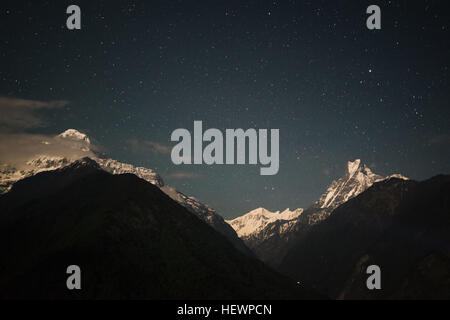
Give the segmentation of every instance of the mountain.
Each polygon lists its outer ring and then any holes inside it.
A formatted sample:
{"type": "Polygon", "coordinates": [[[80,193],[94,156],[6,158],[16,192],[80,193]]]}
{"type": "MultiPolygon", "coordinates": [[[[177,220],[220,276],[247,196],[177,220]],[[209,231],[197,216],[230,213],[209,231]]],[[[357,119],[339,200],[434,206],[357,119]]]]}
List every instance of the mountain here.
{"type": "Polygon", "coordinates": [[[88,158],[84,158],[60,169],[42,172],[17,182],[9,192],[0,196],[0,247],[3,257],[0,267],[0,298],[77,299],[276,299],[318,298],[318,296],[268,268],[261,262],[242,253],[231,245],[223,236],[164,193],[156,186],[132,174],[113,175],[101,169],[98,163],[88,158]],[[67,266],[76,264],[81,268],[81,290],[66,290],[67,266]]]}
{"type": "Polygon", "coordinates": [[[86,134],[82,133],[75,129],[67,129],[67,130],[57,136],[59,137],[76,141],[80,141],[85,143],[88,145],[92,144],[89,138],[86,134]]]}
{"type": "Polygon", "coordinates": [[[401,179],[408,179],[400,174],[396,174],[385,177],[374,173],[358,159],[347,163],[346,171],[340,179],[333,181],[327,189],[313,205],[305,210],[301,210],[300,214],[289,219],[278,219],[267,223],[257,222],[253,220],[266,221],[261,215],[252,215],[253,219],[250,223],[250,226],[257,225],[264,225],[263,229],[250,227],[249,229],[254,231],[239,234],[239,230],[243,229],[240,223],[246,219],[248,213],[229,222],[235,229],[248,247],[263,261],[274,267],[278,267],[287,252],[293,243],[300,241],[312,226],[328,218],[335,208],[358,195],[377,182],[394,177],[401,179]]]}
{"type": "Polygon", "coordinates": [[[234,228],[238,235],[257,257],[266,263],[274,267],[278,266],[278,262],[284,254],[284,243],[287,243],[291,234],[295,234],[294,229],[297,228],[298,219],[302,214],[304,210],[299,208],[292,211],[288,208],[282,212],[278,211],[272,212],[263,208],[257,208],[235,219],[226,221],[234,228]]]}
{"type": "Polygon", "coordinates": [[[254,256],[253,252],[247,247],[242,239],[240,239],[234,229],[226,222],[222,216],[218,214],[215,210],[207,205],[202,203],[194,197],[190,196],[187,196],[171,187],[167,185],[163,185],[160,189],[170,197],[179,203],[189,211],[197,216],[202,220],[226,237],[236,248],[247,255],[254,256]]]}
{"type": "Polygon", "coordinates": [[[234,228],[237,233],[239,237],[246,237],[261,231],[265,227],[270,223],[274,222],[278,220],[289,221],[299,217],[299,216],[303,211],[303,209],[299,208],[293,211],[288,208],[280,213],[280,211],[272,212],[263,208],[257,208],[239,217],[232,220],[225,221],[230,224],[234,228]]]}
{"type": "Polygon", "coordinates": [[[0,168],[0,189],[1,193],[7,192],[15,182],[22,179],[36,174],[40,172],[58,169],[68,165],[83,157],[89,157],[98,163],[102,169],[113,174],[131,173],[159,187],[165,185],[162,179],[157,173],[150,169],[142,167],[137,167],[111,159],[100,158],[93,150],[96,146],[92,146],[90,138],[85,134],[73,129],[69,129],[56,136],[50,141],[42,141],[42,151],[36,154],[26,161],[24,165],[19,169],[9,164],[1,164],[0,168]],[[63,145],[63,150],[59,149],[55,150],[46,147],[56,145],[60,146],[63,145]],[[78,151],[75,156],[71,156],[72,149],[78,151]]]}
{"type": "Polygon", "coordinates": [[[331,211],[352,198],[364,191],[375,183],[379,181],[395,177],[403,179],[408,179],[400,174],[396,174],[385,177],[373,173],[366,165],[362,163],[360,159],[356,159],[355,161],[347,163],[347,170],[344,176],[337,180],[333,181],[324,194],[318,199],[314,205],[315,208],[324,209],[331,211]]]}
{"type": "Polygon", "coordinates": [[[153,184],[158,187],[164,186],[164,182],[160,175],[150,169],[143,167],[136,167],[130,164],[123,163],[112,159],[104,159],[96,157],[91,158],[97,162],[102,169],[110,173],[115,174],[121,174],[128,173],[133,174],[140,178],[145,180],[153,184]]]}
{"type": "Polygon", "coordinates": [[[393,178],[378,182],[364,192],[335,209],[329,218],[312,227],[302,240],[297,242],[288,252],[279,269],[296,280],[311,285],[319,291],[333,298],[352,299],[450,299],[450,175],[435,177],[422,182],[393,178]],[[378,265],[381,269],[381,290],[368,290],[366,286],[367,275],[366,270],[368,265],[378,265]]]}
{"type": "Polygon", "coordinates": [[[252,255],[252,253],[234,231],[216,211],[193,197],[187,196],[169,186],[165,185],[163,180],[159,174],[152,170],[144,167],[136,167],[130,164],[123,163],[116,160],[100,157],[94,152],[95,148],[91,143],[90,138],[85,134],[73,129],[69,129],[55,137],[50,141],[42,141],[42,153],[35,155],[30,159],[19,169],[9,164],[0,164],[0,193],[8,192],[14,183],[27,177],[32,176],[40,172],[54,170],[67,166],[80,158],[80,154],[89,157],[97,163],[101,169],[113,174],[119,174],[130,173],[151,183],[158,187],[176,201],[177,201],[191,212],[221,233],[238,249],[247,254],[252,255]],[[64,155],[59,154],[51,149],[46,155],[46,148],[56,144],[62,146],[64,155]],[[75,149],[76,153],[72,153],[75,149]]]}
{"type": "Polygon", "coordinates": [[[43,171],[54,170],[66,166],[72,161],[64,157],[52,156],[46,156],[42,155],[35,158],[31,159],[26,162],[26,168],[18,169],[13,166],[9,164],[4,163],[0,164],[0,194],[4,193],[9,191],[14,183],[22,179],[36,174],[43,171]]]}

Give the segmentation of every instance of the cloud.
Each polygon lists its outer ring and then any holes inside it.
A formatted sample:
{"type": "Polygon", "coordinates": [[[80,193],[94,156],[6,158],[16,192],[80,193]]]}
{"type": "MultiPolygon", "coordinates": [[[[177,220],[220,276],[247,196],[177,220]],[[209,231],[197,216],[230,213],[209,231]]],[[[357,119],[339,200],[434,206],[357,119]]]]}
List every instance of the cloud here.
{"type": "Polygon", "coordinates": [[[64,100],[52,101],[42,101],[23,99],[11,97],[0,97],[0,130],[4,132],[21,131],[27,129],[45,126],[45,122],[39,114],[39,110],[46,109],[55,109],[63,107],[70,102],[64,100]]]}
{"type": "Polygon", "coordinates": [[[129,139],[128,142],[134,152],[149,152],[155,154],[169,154],[171,153],[171,149],[170,147],[154,141],[146,140],[142,141],[137,139],[129,139]]]}
{"type": "Polygon", "coordinates": [[[195,174],[197,173],[178,171],[180,172],[177,172],[169,174],[166,175],[167,178],[178,179],[192,179],[199,178],[202,176],[199,174],[195,174]]]}
{"type": "Polygon", "coordinates": [[[64,157],[70,159],[78,159],[84,157],[94,157],[98,147],[91,145],[83,144],[83,142],[62,138],[55,136],[20,133],[0,133],[0,163],[7,164],[19,170],[27,168],[26,162],[32,159],[42,155],[53,157],[64,157]]]}
{"type": "Polygon", "coordinates": [[[45,108],[49,109],[62,107],[67,105],[68,101],[53,101],[43,102],[41,101],[24,99],[7,97],[0,97],[0,105],[12,108],[17,108],[40,109],[45,108]]]}

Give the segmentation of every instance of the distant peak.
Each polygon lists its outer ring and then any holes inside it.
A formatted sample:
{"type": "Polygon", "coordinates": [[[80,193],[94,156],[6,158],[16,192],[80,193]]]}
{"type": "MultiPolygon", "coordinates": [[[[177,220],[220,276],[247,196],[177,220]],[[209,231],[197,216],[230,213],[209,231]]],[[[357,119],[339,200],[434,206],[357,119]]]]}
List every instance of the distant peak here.
{"type": "Polygon", "coordinates": [[[347,161],[347,172],[344,176],[337,180],[333,181],[324,194],[323,193],[317,202],[313,205],[322,209],[326,208],[331,211],[340,205],[364,191],[375,183],[392,177],[406,180],[409,179],[399,174],[396,174],[386,177],[380,175],[372,172],[370,168],[363,164],[360,159],[356,159],[353,161],[347,161]]]}
{"type": "Polygon", "coordinates": [[[353,161],[348,161],[347,164],[347,171],[350,175],[354,173],[359,169],[361,164],[361,160],[360,159],[356,159],[352,162],[353,161]]]}
{"type": "Polygon", "coordinates": [[[367,173],[365,174],[372,175],[373,173],[370,168],[365,165],[363,167],[365,172],[367,173]]]}
{"type": "Polygon", "coordinates": [[[260,208],[257,208],[253,210],[252,210],[248,213],[255,213],[264,214],[269,212],[268,210],[262,207],[258,207],[260,208]]]}
{"type": "Polygon", "coordinates": [[[264,229],[267,225],[276,221],[282,220],[289,221],[293,220],[297,218],[303,213],[303,209],[299,208],[293,211],[288,208],[282,212],[278,211],[272,212],[264,208],[260,207],[232,220],[226,220],[227,223],[229,223],[240,237],[255,234],[264,229]]]}
{"type": "Polygon", "coordinates": [[[386,180],[388,179],[395,178],[405,180],[410,180],[409,178],[401,174],[394,174],[390,175],[385,178],[386,180]]]}
{"type": "Polygon", "coordinates": [[[69,168],[73,168],[88,167],[92,167],[97,169],[101,169],[100,165],[94,160],[88,157],[83,157],[83,158],[76,160],[68,166],[66,167],[69,168]]]}
{"type": "Polygon", "coordinates": [[[88,136],[86,134],[82,133],[75,129],[67,129],[67,130],[57,136],[59,137],[67,139],[83,141],[87,143],[88,144],[90,144],[90,140],[88,136]]]}

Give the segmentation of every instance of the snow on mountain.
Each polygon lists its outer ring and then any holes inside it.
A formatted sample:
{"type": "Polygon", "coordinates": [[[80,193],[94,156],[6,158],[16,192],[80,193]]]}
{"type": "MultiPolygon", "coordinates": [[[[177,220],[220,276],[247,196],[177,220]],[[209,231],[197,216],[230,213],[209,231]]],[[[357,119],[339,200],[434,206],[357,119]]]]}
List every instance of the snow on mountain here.
{"type": "Polygon", "coordinates": [[[340,205],[364,191],[376,182],[394,177],[402,179],[408,179],[400,174],[395,174],[385,177],[375,174],[364,164],[362,164],[360,159],[355,159],[357,160],[347,162],[347,170],[344,176],[337,180],[333,181],[324,194],[318,199],[314,205],[314,207],[323,209],[332,210],[336,208],[340,205]]]}
{"type": "MultiPolygon", "coordinates": [[[[353,161],[348,161],[346,171],[343,177],[333,181],[327,189],[308,211],[308,214],[301,218],[307,225],[313,225],[326,218],[335,208],[364,191],[376,182],[392,178],[409,179],[400,174],[394,174],[386,177],[373,173],[359,158],[353,161]]],[[[261,232],[268,225],[278,220],[282,220],[276,224],[281,229],[276,233],[278,234],[284,230],[292,230],[282,224],[293,220],[298,219],[304,210],[298,209],[291,211],[288,209],[282,212],[271,212],[263,208],[258,208],[232,220],[227,221],[235,230],[241,238],[248,238],[261,232]]],[[[269,235],[274,233],[272,231],[269,235]]]]}
{"type": "Polygon", "coordinates": [[[40,155],[28,161],[27,162],[26,164],[36,170],[54,170],[62,167],[70,163],[70,162],[67,158],[63,157],[53,157],[44,155],[40,155]]]}
{"type": "Polygon", "coordinates": [[[258,232],[265,228],[268,224],[274,222],[278,220],[282,220],[289,221],[295,219],[299,217],[303,211],[303,209],[299,208],[292,211],[288,208],[281,212],[279,211],[272,212],[263,208],[257,208],[239,217],[232,220],[225,221],[230,224],[234,228],[237,233],[239,237],[245,237],[258,232]]]}
{"type": "MultiPolygon", "coordinates": [[[[13,183],[24,178],[34,175],[40,172],[54,170],[62,168],[79,159],[55,156],[39,155],[27,161],[23,169],[19,170],[6,164],[0,165],[0,194],[9,191],[13,183]]],[[[130,164],[122,163],[112,159],[104,159],[96,157],[91,157],[102,169],[113,174],[118,174],[131,173],[159,187],[163,187],[164,183],[161,177],[155,172],[153,170],[142,167],[135,167],[130,164]]]]}
{"type": "Polygon", "coordinates": [[[224,235],[238,249],[247,254],[252,255],[251,251],[249,249],[239,237],[236,232],[214,209],[207,205],[202,203],[194,197],[186,195],[167,185],[165,185],[159,188],[170,197],[179,203],[202,220],[211,226],[217,231],[224,235]]]}
{"type": "Polygon", "coordinates": [[[91,143],[89,138],[86,134],[82,133],[75,129],[67,129],[67,130],[57,136],[66,139],[70,139],[75,140],[82,141],[88,144],[90,144],[91,143]]]}
{"type": "Polygon", "coordinates": [[[328,218],[335,208],[361,193],[371,186],[376,182],[392,178],[409,179],[399,174],[394,174],[386,177],[373,173],[370,168],[363,164],[360,159],[347,162],[347,167],[344,175],[340,179],[333,181],[327,189],[314,204],[305,210],[301,209],[294,210],[294,215],[285,214],[286,218],[281,218],[282,214],[278,212],[273,213],[262,208],[254,210],[228,222],[235,229],[237,233],[249,248],[262,260],[270,265],[275,267],[280,263],[290,246],[300,238],[308,231],[310,227],[328,218]]]}
{"type": "MultiPolygon", "coordinates": [[[[42,171],[55,170],[67,166],[80,158],[79,156],[75,158],[62,156],[51,156],[44,154],[38,154],[27,161],[20,170],[7,164],[0,165],[0,193],[7,192],[14,182],[42,171]]],[[[164,184],[162,179],[157,173],[150,169],[142,167],[136,167],[130,164],[124,163],[111,159],[102,158],[90,155],[90,158],[96,162],[104,170],[113,174],[118,174],[131,173],[161,188],[164,184]]],[[[67,141],[67,148],[73,149],[75,148],[86,152],[90,150],[91,141],[87,135],[74,129],[69,129],[54,137],[63,141],[67,141]]],[[[43,145],[50,145],[53,143],[48,141],[43,141],[43,145]]]]}
{"type": "Polygon", "coordinates": [[[36,174],[43,171],[55,170],[63,167],[71,163],[73,161],[64,157],[41,155],[39,155],[27,161],[25,167],[20,170],[8,164],[0,164],[0,194],[4,193],[10,190],[13,184],[17,181],[36,174]]]}
{"type": "Polygon", "coordinates": [[[163,180],[157,173],[150,169],[143,167],[136,167],[130,164],[123,163],[112,159],[105,159],[96,157],[92,159],[99,164],[102,169],[113,174],[119,174],[130,173],[135,175],[159,187],[165,186],[163,180]]]}
{"type": "Polygon", "coordinates": [[[387,180],[393,178],[401,179],[405,180],[409,180],[409,178],[405,176],[404,176],[401,174],[393,174],[391,175],[390,175],[384,178],[383,180],[387,180]]]}
{"type": "Polygon", "coordinates": [[[7,164],[0,164],[0,194],[8,192],[14,183],[22,179],[36,174],[40,172],[59,169],[70,165],[76,161],[87,156],[98,164],[100,168],[112,174],[121,174],[128,173],[133,174],[153,184],[158,187],[169,196],[226,237],[239,249],[247,254],[251,254],[250,250],[246,247],[244,243],[237,235],[233,228],[213,209],[193,197],[187,196],[173,188],[164,184],[163,180],[159,174],[152,170],[144,167],[136,167],[130,164],[120,162],[112,159],[95,156],[91,149],[91,141],[87,135],[74,129],[69,129],[53,138],[48,141],[42,141],[43,147],[50,146],[57,141],[58,144],[67,142],[64,146],[72,150],[76,149],[78,153],[68,152],[66,153],[79,155],[77,157],[59,156],[54,156],[46,155],[45,152],[34,156],[21,165],[19,169],[7,164]]]}

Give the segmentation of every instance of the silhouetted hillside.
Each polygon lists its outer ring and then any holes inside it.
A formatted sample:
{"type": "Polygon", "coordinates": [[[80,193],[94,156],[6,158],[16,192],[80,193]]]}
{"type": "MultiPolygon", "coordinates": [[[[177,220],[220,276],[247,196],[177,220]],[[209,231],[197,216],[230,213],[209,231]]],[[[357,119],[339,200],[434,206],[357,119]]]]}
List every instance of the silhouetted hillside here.
{"type": "Polygon", "coordinates": [[[262,263],[239,252],[224,237],[151,184],[131,174],[113,175],[100,170],[87,158],[62,169],[41,173],[16,183],[10,192],[0,197],[0,249],[2,256],[0,267],[0,298],[127,298],[156,299],[273,298],[313,298],[317,296],[300,288],[292,281],[265,267],[262,263]],[[66,267],[73,264],[80,265],[82,274],[82,289],[70,291],[66,288],[66,267]]]}
{"type": "Polygon", "coordinates": [[[326,220],[311,228],[307,235],[290,250],[279,269],[295,279],[313,286],[318,290],[334,298],[372,299],[383,298],[450,298],[450,176],[438,176],[423,182],[418,182],[394,179],[379,182],[355,198],[337,208],[326,220]],[[366,267],[372,263],[381,267],[382,290],[367,290],[366,285],[366,267]]]}

